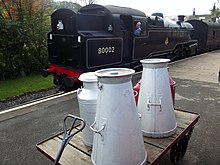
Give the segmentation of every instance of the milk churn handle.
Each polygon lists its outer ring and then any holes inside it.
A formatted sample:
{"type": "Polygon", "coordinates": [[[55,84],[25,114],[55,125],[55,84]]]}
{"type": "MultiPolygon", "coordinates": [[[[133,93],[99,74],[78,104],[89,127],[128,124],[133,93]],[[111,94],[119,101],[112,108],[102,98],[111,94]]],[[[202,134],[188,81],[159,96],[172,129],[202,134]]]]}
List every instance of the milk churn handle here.
{"type": "Polygon", "coordinates": [[[61,146],[61,147],[54,162],[54,165],[57,165],[59,161],[64,149],[68,143],[72,138],[75,135],[84,129],[86,123],[85,122],[82,118],[69,114],[64,118],[64,133],[63,140],[61,146]],[[67,128],[67,119],[72,117],[73,121],[69,130],[67,128]],[[76,127],[76,123],[77,121],[81,121],[81,124],[79,129],[74,129],[76,127]],[[75,132],[72,132],[73,129],[76,130],[75,132]]]}
{"type": "Polygon", "coordinates": [[[97,86],[99,90],[102,90],[103,86],[98,80],[97,82],[97,86]]]}
{"type": "Polygon", "coordinates": [[[82,88],[79,88],[77,91],[77,95],[79,95],[82,90],[82,88]]]}
{"type": "Polygon", "coordinates": [[[102,127],[98,130],[97,130],[92,127],[96,124],[96,121],[94,121],[90,127],[91,130],[95,133],[101,134],[101,131],[104,130],[104,129],[106,125],[106,123],[104,121],[102,127]]]}
{"type": "Polygon", "coordinates": [[[138,115],[139,120],[141,120],[142,116],[139,112],[138,115]]]}
{"type": "Polygon", "coordinates": [[[150,102],[150,100],[148,97],[147,102],[147,108],[150,109],[150,106],[159,106],[160,108],[160,112],[162,109],[162,99],[160,96],[159,101],[158,103],[154,103],[150,102]]]}

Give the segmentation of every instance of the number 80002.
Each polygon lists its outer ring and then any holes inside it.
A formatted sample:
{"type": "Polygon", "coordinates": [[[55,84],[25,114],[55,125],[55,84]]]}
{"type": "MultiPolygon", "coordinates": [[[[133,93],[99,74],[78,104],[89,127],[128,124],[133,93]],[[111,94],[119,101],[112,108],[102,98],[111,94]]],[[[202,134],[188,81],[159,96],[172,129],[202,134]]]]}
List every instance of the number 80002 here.
{"type": "Polygon", "coordinates": [[[103,48],[98,48],[98,54],[103,54],[114,53],[115,47],[101,47],[103,48]]]}

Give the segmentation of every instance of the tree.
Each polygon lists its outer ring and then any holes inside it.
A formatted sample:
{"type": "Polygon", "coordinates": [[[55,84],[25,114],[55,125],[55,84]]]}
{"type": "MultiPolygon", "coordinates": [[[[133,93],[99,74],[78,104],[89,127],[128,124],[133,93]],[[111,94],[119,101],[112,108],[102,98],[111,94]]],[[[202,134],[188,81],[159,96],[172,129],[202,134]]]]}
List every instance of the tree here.
{"type": "MultiPolygon", "coordinates": [[[[217,6],[216,8],[216,3],[214,3],[213,8],[211,11],[212,20],[215,22],[216,22],[216,18],[219,18],[220,16],[220,10],[217,6]]],[[[219,4],[219,1],[218,2],[219,4]]]]}
{"type": "Polygon", "coordinates": [[[98,1],[94,0],[80,0],[82,2],[86,4],[84,5],[93,4],[94,4],[98,1]]]}
{"type": "Polygon", "coordinates": [[[21,75],[26,75],[38,71],[48,64],[47,57],[47,39],[46,35],[50,28],[50,15],[53,10],[55,5],[52,0],[3,0],[0,3],[0,61],[0,75],[2,79],[9,78],[21,75]]]}
{"type": "Polygon", "coordinates": [[[76,12],[82,7],[82,6],[77,3],[78,2],[74,3],[70,1],[71,2],[64,1],[60,1],[62,2],[57,2],[56,9],[62,8],[66,8],[71,9],[76,12]]]}

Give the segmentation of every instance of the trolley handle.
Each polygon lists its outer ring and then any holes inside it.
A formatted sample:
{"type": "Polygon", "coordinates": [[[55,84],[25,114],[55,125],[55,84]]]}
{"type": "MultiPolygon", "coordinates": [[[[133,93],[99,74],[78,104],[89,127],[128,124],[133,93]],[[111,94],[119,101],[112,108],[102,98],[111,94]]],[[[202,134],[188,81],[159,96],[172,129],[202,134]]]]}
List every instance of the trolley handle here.
{"type": "Polygon", "coordinates": [[[66,146],[72,138],[72,137],[78,133],[83,130],[86,124],[84,120],[82,118],[69,114],[64,118],[64,135],[60,150],[59,151],[56,158],[54,162],[54,165],[57,165],[58,164],[65,147],[66,147],[66,146]],[[73,121],[69,130],[68,131],[67,124],[67,119],[69,118],[73,120],[73,121]],[[76,122],[79,121],[81,122],[81,125],[79,129],[74,129],[77,131],[73,132],[72,132],[75,127],[76,127],[76,122]]]}

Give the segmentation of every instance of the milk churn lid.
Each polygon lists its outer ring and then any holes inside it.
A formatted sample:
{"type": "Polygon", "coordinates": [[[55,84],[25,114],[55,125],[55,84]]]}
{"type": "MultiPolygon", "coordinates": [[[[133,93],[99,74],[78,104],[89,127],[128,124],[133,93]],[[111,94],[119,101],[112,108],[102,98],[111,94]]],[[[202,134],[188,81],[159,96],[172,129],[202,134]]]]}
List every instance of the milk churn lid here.
{"type": "Polygon", "coordinates": [[[117,77],[128,76],[133,74],[136,72],[132,69],[124,68],[107,68],[109,69],[104,69],[96,71],[95,74],[96,76],[101,77],[105,77],[109,78],[112,77],[117,77]]]}
{"type": "Polygon", "coordinates": [[[142,62],[143,68],[149,68],[154,69],[159,68],[163,68],[167,67],[169,61],[170,61],[169,59],[155,58],[151,58],[153,59],[148,59],[140,60],[141,64],[142,62]]]}
{"type": "Polygon", "coordinates": [[[79,80],[83,82],[97,82],[98,80],[96,75],[94,73],[96,72],[86,72],[88,73],[84,73],[80,75],[79,80]]]}
{"type": "Polygon", "coordinates": [[[162,63],[166,63],[170,62],[170,59],[164,59],[160,58],[162,59],[158,58],[153,58],[151,59],[144,59],[139,62],[144,63],[155,64],[162,63]]]}

